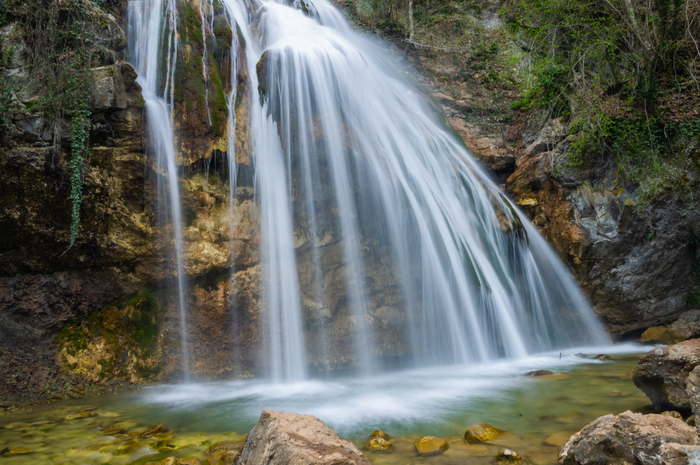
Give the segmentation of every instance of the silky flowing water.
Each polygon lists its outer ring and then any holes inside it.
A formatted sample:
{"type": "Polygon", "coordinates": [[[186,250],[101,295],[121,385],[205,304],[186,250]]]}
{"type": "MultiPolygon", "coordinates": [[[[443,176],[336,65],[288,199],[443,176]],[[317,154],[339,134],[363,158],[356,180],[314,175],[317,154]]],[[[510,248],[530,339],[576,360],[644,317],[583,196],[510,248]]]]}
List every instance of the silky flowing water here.
{"type": "MultiPolygon", "coordinates": [[[[604,362],[578,356],[572,352],[547,354],[518,361],[469,366],[450,366],[391,372],[372,378],[319,379],[289,384],[274,384],[253,380],[149,387],[133,392],[52,404],[24,414],[0,417],[0,449],[26,448],[33,451],[24,455],[5,455],[4,464],[34,463],[139,464],[174,456],[207,458],[205,451],[209,445],[222,440],[240,441],[254,424],[262,408],[313,414],[356,443],[374,464],[493,464],[499,447],[509,447],[538,464],[555,464],[560,447],[544,444],[548,440],[555,443],[580,429],[587,423],[604,414],[643,410],[650,402],[633,384],[629,374],[639,358],[640,346],[623,345],[603,348],[614,360],[604,362]],[[476,422],[487,422],[510,433],[487,445],[467,445],[462,438],[465,428],[476,422]],[[418,457],[412,444],[426,434],[445,438],[451,446],[442,456],[418,457]],[[395,450],[389,453],[374,453],[366,450],[366,437],[377,427],[391,434],[395,450]],[[171,428],[170,436],[158,440],[134,439],[128,433],[141,432],[161,421],[171,428]],[[542,377],[525,377],[524,372],[547,368],[556,374],[542,377]],[[104,434],[109,428],[124,429],[123,433],[104,434]],[[85,418],[65,419],[88,411],[85,418]]],[[[601,348],[584,349],[589,356],[595,356],[601,348]]]]}

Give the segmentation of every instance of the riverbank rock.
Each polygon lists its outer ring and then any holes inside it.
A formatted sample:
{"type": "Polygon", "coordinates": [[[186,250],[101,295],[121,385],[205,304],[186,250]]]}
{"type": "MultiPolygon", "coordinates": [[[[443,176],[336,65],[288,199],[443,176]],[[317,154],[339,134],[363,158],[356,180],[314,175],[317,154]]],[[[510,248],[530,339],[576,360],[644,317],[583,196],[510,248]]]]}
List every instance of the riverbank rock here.
{"type": "Polygon", "coordinates": [[[258,421],[248,435],[238,463],[276,465],[349,465],[371,465],[353,443],[340,437],[322,421],[313,416],[264,409],[258,421]]]}
{"type": "Polygon", "coordinates": [[[639,362],[632,372],[633,383],[646,394],[655,406],[669,409],[687,411],[691,409],[687,387],[688,376],[694,368],[700,364],[700,339],[694,339],[674,345],[655,349],[640,358],[639,362]]]}
{"type": "Polygon", "coordinates": [[[617,415],[605,415],[590,423],[571,437],[560,451],[559,462],[566,465],[609,464],[632,464],[649,465],[653,464],[676,465],[687,464],[689,458],[700,457],[700,440],[694,429],[681,420],[671,417],[653,414],[644,415],[627,411],[617,415]]]}

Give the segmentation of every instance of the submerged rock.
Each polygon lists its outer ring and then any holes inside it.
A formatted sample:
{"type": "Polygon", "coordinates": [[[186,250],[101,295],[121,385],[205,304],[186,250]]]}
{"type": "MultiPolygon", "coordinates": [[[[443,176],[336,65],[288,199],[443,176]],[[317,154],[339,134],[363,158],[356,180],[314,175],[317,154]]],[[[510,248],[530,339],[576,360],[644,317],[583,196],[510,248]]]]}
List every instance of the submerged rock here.
{"type": "Polygon", "coordinates": [[[223,442],[218,442],[210,446],[206,449],[206,453],[210,454],[223,451],[236,450],[240,451],[244,448],[245,441],[237,441],[239,442],[231,441],[221,441],[223,442]]]}
{"type": "Polygon", "coordinates": [[[162,423],[159,423],[141,433],[140,438],[146,438],[152,436],[166,433],[170,431],[168,427],[162,423]]]}
{"type": "Polygon", "coordinates": [[[594,357],[593,358],[593,359],[603,361],[608,361],[613,360],[613,357],[610,356],[606,354],[599,354],[594,357]]]}
{"type": "Polygon", "coordinates": [[[419,455],[424,456],[429,456],[438,455],[442,453],[447,450],[449,446],[447,442],[440,438],[430,436],[426,436],[414,444],[415,447],[419,455]]]}
{"type": "Polygon", "coordinates": [[[377,451],[384,452],[393,450],[393,445],[388,441],[382,438],[372,438],[368,444],[368,448],[373,451],[377,451]]]}
{"type": "Polygon", "coordinates": [[[547,370],[534,370],[536,371],[532,371],[525,373],[525,376],[529,376],[534,377],[550,375],[555,374],[551,371],[547,370]]]}
{"type": "Polygon", "coordinates": [[[652,414],[644,415],[627,411],[618,415],[605,415],[592,422],[571,437],[560,451],[559,462],[565,465],[604,464],[633,464],[650,465],[654,464],[675,465],[686,464],[690,455],[700,454],[699,439],[695,430],[680,420],[667,416],[652,414]]]}
{"type": "Polygon", "coordinates": [[[262,463],[269,465],[345,465],[370,464],[353,443],[340,437],[322,421],[310,415],[273,411],[264,409],[258,421],[249,434],[238,462],[252,465],[262,463]]]}
{"type": "Polygon", "coordinates": [[[17,447],[19,448],[14,448],[9,450],[9,454],[14,455],[21,455],[28,454],[34,452],[34,450],[28,448],[22,447],[17,447]]]}
{"type": "Polygon", "coordinates": [[[479,423],[471,426],[465,431],[464,438],[468,443],[474,443],[487,442],[497,438],[507,432],[493,426],[483,423],[479,423]]]}
{"type": "Polygon", "coordinates": [[[96,416],[98,414],[92,411],[86,411],[75,414],[72,414],[65,417],[65,421],[66,420],[82,419],[96,416]]]}
{"type": "Polygon", "coordinates": [[[376,438],[386,439],[390,439],[391,437],[389,434],[383,431],[376,429],[369,435],[368,439],[370,440],[376,438]]]}
{"type": "Polygon", "coordinates": [[[559,432],[553,434],[543,441],[543,444],[554,447],[558,447],[561,448],[568,440],[570,436],[568,434],[559,432]]]}
{"type": "Polygon", "coordinates": [[[507,448],[502,448],[496,455],[497,461],[500,463],[518,464],[522,462],[521,456],[514,451],[507,448]]]}
{"type": "Polygon", "coordinates": [[[694,339],[670,346],[655,349],[640,358],[639,362],[632,372],[634,384],[646,394],[655,406],[677,410],[686,411],[691,410],[690,398],[686,389],[689,375],[694,368],[700,364],[700,339],[694,339]]]}

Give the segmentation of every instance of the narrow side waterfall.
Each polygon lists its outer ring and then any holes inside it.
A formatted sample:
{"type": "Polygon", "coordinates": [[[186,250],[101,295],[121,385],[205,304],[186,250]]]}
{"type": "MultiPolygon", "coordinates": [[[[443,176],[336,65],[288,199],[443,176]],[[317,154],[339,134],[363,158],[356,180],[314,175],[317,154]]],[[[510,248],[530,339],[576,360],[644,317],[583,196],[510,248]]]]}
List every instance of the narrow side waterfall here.
{"type": "Polygon", "coordinates": [[[129,41],[128,57],[138,74],[137,82],[141,85],[147,113],[149,144],[155,158],[158,181],[159,223],[163,225],[172,224],[177,277],[177,290],[180,315],[182,366],[185,381],[189,379],[189,348],[186,328],[187,321],[186,282],[183,260],[183,221],[181,209],[180,192],[172,123],[172,106],[175,86],[174,73],[177,56],[178,42],[175,26],[178,20],[175,0],[131,0],[128,7],[129,41]]]}
{"type": "MultiPolygon", "coordinates": [[[[610,342],[568,272],[543,239],[476,164],[435,103],[379,45],[353,29],[328,0],[295,1],[290,4],[240,0],[208,0],[197,5],[202,18],[201,35],[212,34],[214,11],[224,5],[232,32],[230,93],[228,97],[229,199],[233,218],[238,165],[236,159],[237,102],[244,97],[251,102],[246,121],[250,124],[255,195],[260,217],[262,275],[259,364],[275,382],[307,379],[312,369],[352,368],[367,376],[393,366],[410,367],[478,363],[582,345],[602,345],[610,342]],[[248,72],[250,95],[239,95],[236,80],[239,68],[248,72]]],[[[188,364],[182,244],[183,240],[172,120],[173,88],[189,84],[172,80],[178,45],[175,0],[130,0],[130,50],[147,103],[150,137],[163,175],[166,209],[170,211],[176,248],[185,371],[188,364]]],[[[202,57],[203,79],[209,80],[206,57],[202,57]]]]}

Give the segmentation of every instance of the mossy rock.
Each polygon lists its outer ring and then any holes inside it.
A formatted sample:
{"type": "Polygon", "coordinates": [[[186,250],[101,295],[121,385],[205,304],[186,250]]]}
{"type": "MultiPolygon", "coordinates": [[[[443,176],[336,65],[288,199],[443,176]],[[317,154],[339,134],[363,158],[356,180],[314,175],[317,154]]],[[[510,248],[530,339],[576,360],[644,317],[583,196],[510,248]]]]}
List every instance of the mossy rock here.
{"type": "Polygon", "coordinates": [[[419,455],[424,456],[432,456],[441,454],[449,448],[448,443],[444,440],[440,438],[429,436],[424,437],[419,441],[414,444],[414,445],[419,455]]]}
{"type": "Polygon", "coordinates": [[[613,357],[610,356],[606,354],[599,354],[592,358],[595,360],[604,361],[609,361],[614,360],[613,357]]]}
{"type": "Polygon", "coordinates": [[[484,423],[479,423],[471,426],[465,431],[464,438],[468,443],[479,443],[491,441],[506,433],[505,431],[484,423]]]}
{"type": "Polygon", "coordinates": [[[393,445],[388,441],[382,438],[374,438],[369,441],[368,445],[368,449],[375,452],[388,452],[394,449],[393,445]]]}
{"type": "Polygon", "coordinates": [[[640,336],[640,342],[645,342],[663,344],[675,344],[687,340],[684,336],[666,327],[650,327],[640,336]]]}

